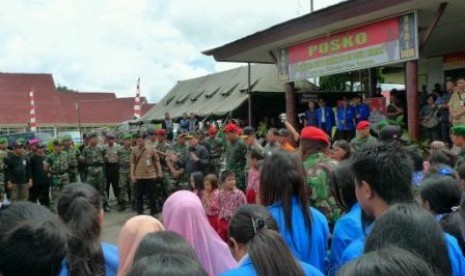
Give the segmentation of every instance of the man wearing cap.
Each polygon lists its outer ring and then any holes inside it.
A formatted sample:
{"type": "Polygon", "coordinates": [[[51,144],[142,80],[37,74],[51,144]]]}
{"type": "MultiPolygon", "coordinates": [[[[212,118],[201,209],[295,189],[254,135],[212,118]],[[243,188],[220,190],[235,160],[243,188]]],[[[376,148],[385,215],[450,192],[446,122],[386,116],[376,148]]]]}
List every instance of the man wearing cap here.
{"type": "Polygon", "coordinates": [[[46,145],[39,143],[36,148],[35,153],[30,157],[31,174],[33,185],[30,189],[29,200],[34,203],[38,202],[42,205],[46,207],[50,207],[50,199],[49,195],[50,191],[50,178],[45,170],[44,165],[46,158],[45,151],[46,145]]]}
{"type": "Polygon", "coordinates": [[[378,139],[380,142],[387,143],[398,142],[402,142],[401,137],[402,135],[400,127],[393,125],[386,125],[379,131],[378,135],[378,139]]]}
{"type": "Polygon", "coordinates": [[[158,141],[157,137],[156,132],[153,128],[149,128],[148,130],[147,128],[147,134],[149,139],[147,140],[146,141],[146,145],[153,148],[155,150],[158,143],[158,141]]]}
{"type": "Polygon", "coordinates": [[[160,158],[160,163],[162,171],[163,177],[163,183],[164,191],[163,198],[160,200],[164,201],[168,195],[168,187],[173,184],[174,180],[171,176],[169,168],[166,159],[170,150],[171,146],[167,140],[166,136],[167,134],[165,129],[157,129],[155,133],[157,137],[158,143],[156,149],[157,152],[160,158]]]}
{"type": "Polygon", "coordinates": [[[25,154],[24,148],[25,146],[25,140],[19,137],[13,144],[13,149],[12,151],[5,160],[5,182],[7,186],[7,190],[9,191],[10,199],[13,201],[24,201],[28,200],[29,196],[29,188],[33,186],[30,169],[30,164],[25,154]]]}
{"type": "Polygon", "coordinates": [[[210,154],[211,170],[215,175],[219,175],[221,170],[221,164],[225,150],[224,143],[224,141],[217,136],[217,129],[215,126],[211,126],[208,131],[209,137],[205,139],[205,143],[209,145],[210,149],[210,154]]]}
{"type": "Polygon", "coordinates": [[[170,169],[171,174],[176,180],[176,185],[167,187],[167,193],[170,194],[175,191],[181,189],[188,189],[189,185],[188,177],[185,173],[186,163],[184,162],[188,159],[189,153],[188,148],[186,144],[186,139],[188,135],[186,132],[182,131],[176,136],[176,143],[173,144],[171,148],[172,154],[173,156],[170,157],[172,165],[172,169],[170,169]]]}
{"type": "Polygon", "coordinates": [[[53,211],[55,210],[59,195],[64,186],[70,183],[69,180],[69,168],[71,160],[69,154],[63,150],[63,146],[59,141],[55,140],[53,143],[54,148],[52,153],[48,155],[45,160],[44,167],[45,172],[49,173],[51,181],[51,197],[50,206],[53,211]]]}
{"type": "Polygon", "coordinates": [[[300,136],[300,146],[303,163],[306,174],[306,180],[308,187],[310,201],[310,205],[321,211],[327,218],[330,225],[333,225],[339,217],[341,211],[331,193],[329,182],[329,177],[336,165],[335,161],[332,160],[324,154],[328,151],[330,143],[327,134],[319,128],[311,127],[306,127],[302,129],[300,136]]]}
{"type": "Polygon", "coordinates": [[[460,150],[457,155],[456,163],[455,168],[458,168],[465,160],[465,125],[459,125],[451,128],[451,138],[453,145],[459,148],[460,150]]]}
{"type": "Polygon", "coordinates": [[[295,149],[290,142],[290,133],[288,130],[283,128],[284,129],[279,129],[278,134],[278,140],[280,145],[280,149],[288,152],[292,153],[296,151],[295,149]]]}
{"type": "Polygon", "coordinates": [[[377,142],[377,139],[370,135],[370,125],[368,121],[362,121],[357,124],[356,128],[357,132],[357,136],[350,141],[350,143],[353,148],[356,152],[358,151],[364,146],[368,144],[373,144],[377,142]]]}
{"type": "MultiPolygon", "coordinates": [[[[84,183],[87,183],[87,168],[86,164],[79,159],[80,154],[78,157],[78,169],[80,177],[80,181],[84,183]]],[[[79,153],[82,153],[86,146],[87,147],[89,143],[88,133],[83,133],[82,138],[83,143],[79,146],[79,153]]]]}
{"type": "Polygon", "coordinates": [[[254,128],[250,126],[246,126],[243,130],[244,141],[247,147],[246,162],[246,164],[244,168],[244,174],[245,178],[244,179],[245,183],[247,183],[248,175],[248,173],[250,169],[250,157],[252,150],[255,150],[263,154],[264,150],[263,148],[258,142],[256,138],[256,132],[254,128]]]}
{"type": "Polygon", "coordinates": [[[114,194],[118,201],[118,204],[120,208],[125,204],[117,199],[120,199],[119,174],[119,161],[118,152],[122,147],[116,141],[116,136],[110,132],[106,136],[107,143],[103,146],[105,151],[105,164],[106,186],[106,193],[108,197],[110,193],[110,185],[112,186],[114,194]]]}
{"type": "Polygon", "coordinates": [[[162,179],[163,177],[160,164],[159,157],[154,148],[146,145],[144,140],[148,133],[139,132],[137,135],[137,146],[132,150],[130,158],[130,169],[132,182],[135,186],[136,198],[136,210],[139,215],[143,214],[143,202],[144,196],[148,197],[150,209],[150,214],[154,216],[160,212],[163,202],[158,201],[163,193],[162,179]]]}
{"type": "Polygon", "coordinates": [[[268,131],[266,139],[267,141],[267,143],[264,148],[264,152],[266,152],[268,153],[278,149],[278,137],[279,133],[278,129],[274,128],[270,128],[268,131]]]}
{"type": "Polygon", "coordinates": [[[135,202],[134,197],[135,195],[132,183],[131,184],[130,163],[130,158],[132,150],[132,140],[133,136],[127,133],[123,135],[122,139],[123,141],[123,146],[119,148],[118,152],[119,168],[119,187],[120,189],[118,201],[120,203],[118,211],[124,211],[126,208],[126,203],[130,202],[135,211],[135,202]]]}
{"type": "Polygon", "coordinates": [[[5,186],[5,159],[7,158],[8,154],[7,149],[8,145],[8,141],[6,137],[0,137],[0,202],[4,202],[5,197],[3,196],[7,194],[7,190],[5,186]]]}
{"type": "Polygon", "coordinates": [[[98,140],[97,133],[93,132],[88,134],[89,141],[88,146],[84,148],[79,157],[80,161],[84,162],[87,167],[87,180],[86,182],[93,186],[97,190],[102,198],[103,206],[105,212],[109,212],[110,208],[106,192],[105,185],[105,150],[102,146],[98,145],[98,140]]]}
{"type": "Polygon", "coordinates": [[[74,183],[78,181],[78,160],[80,153],[80,151],[74,147],[73,141],[71,135],[64,135],[62,139],[63,151],[64,151],[69,154],[70,159],[69,176],[69,181],[70,183],[74,183]]]}
{"type": "Polygon", "coordinates": [[[225,126],[224,131],[226,135],[226,139],[229,144],[227,148],[226,157],[226,169],[234,172],[236,177],[236,186],[244,192],[246,187],[245,181],[244,168],[245,168],[246,160],[247,148],[245,144],[239,139],[239,135],[241,131],[236,124],[231,123],[225,126]]]}

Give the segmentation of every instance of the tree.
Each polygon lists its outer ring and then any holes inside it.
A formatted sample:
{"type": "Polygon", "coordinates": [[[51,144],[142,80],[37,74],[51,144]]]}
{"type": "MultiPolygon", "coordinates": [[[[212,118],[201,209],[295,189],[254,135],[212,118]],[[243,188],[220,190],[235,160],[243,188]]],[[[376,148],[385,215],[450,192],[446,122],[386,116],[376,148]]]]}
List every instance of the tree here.
{"type": "Polygon", "coordinates": [[[57,91],[62,92],[72,92],[76,90],[71,89],[66,86],[58,84],[57,88],[56,89],[57,91]]]}
{"type": "MultiPolygon", "coordinates": [[[[367,70],[363,70],[353,71],[325,76],[320,77],[319,85],[321,90],[331,92],[345,92],[364,91],[368,91],[368,83],[369,69],[367,70]]],[[[376,78],[378,83],[384,82],[384,79],[381,72],[381,68],[376,68],[376,78]]]]}

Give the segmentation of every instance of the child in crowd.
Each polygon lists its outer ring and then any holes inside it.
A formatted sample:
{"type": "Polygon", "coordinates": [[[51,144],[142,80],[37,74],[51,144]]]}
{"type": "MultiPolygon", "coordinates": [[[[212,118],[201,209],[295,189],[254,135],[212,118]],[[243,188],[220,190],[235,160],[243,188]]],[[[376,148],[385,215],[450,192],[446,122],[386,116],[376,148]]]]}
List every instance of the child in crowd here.
{"type": "Polygon", "coordinates": [[[218,229],[218,233],[223,240],[226,241],[228,240],[228,236],[227,232],[228,226],[229,221],[240,206],[246,204],[246,198],[243,192],[236,188],[236,178],[234,172],[227,170],[222,173],[221,178],[222,189],[219,193],[218,197],[219,207],[219,213],[218,217],[219,221],[218,229]]]}
{"type": "Polygon", "coordinates": [[[218,230],[218,215],[219,211],[218,198],[219,193],[218,186],[218,180],[215,174],[208,174],[204,179],[204,191],[202,199],[202,204],[204,208],[209,222],[213,229],[218,230]]]}
{"type": "Polygon", "coordinates": [[[246,193],[247,204],[257,204],[258,202],[257,198],[259,194],[260,176],[259,168],[261,161],[264,157],[260,151],[253,149],[250,155],[250,168],[248,174],[248,179],[246,193]]]}
{"type": "Polygon", "coordinates": [[[191,176],[190,180],[192,191],[202,200],[204,188],[203,184],[204,178],[203,173],[198,171],[192,173],[191,176]]]}

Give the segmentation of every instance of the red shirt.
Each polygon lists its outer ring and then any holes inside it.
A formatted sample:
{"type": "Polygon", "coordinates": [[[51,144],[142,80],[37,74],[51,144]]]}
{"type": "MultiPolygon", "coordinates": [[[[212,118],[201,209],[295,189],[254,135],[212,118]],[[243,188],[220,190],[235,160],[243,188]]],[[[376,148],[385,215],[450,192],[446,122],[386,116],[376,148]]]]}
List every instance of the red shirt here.
{"type": "Polygon", "coordinates": [[[232,191],[227,191],[221,190],[218,197],[219,207],[219,219],[230,220],[234,214],[237,209],[242,205],[246,204],[246,198],[244,193],[240,190],[236,188],[232,191]]]}
{"type": "Polygon", "coordinates": [[[218,201],[219,197],[219,193],[218,189],[216,189],[209,193],[205,191],[203,192],[202,203],[203,206],[207,216],[214,216],[218,215],[219,211],[219,203],[218,201]]]}

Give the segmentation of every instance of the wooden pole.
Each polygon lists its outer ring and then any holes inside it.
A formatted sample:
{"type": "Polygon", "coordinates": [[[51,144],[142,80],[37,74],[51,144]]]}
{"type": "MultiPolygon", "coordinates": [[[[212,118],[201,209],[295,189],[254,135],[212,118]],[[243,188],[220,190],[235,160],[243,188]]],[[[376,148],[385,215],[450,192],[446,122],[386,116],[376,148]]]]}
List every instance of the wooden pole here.
{"type": "Polygon", "coordinates": [[[297,117],[296,110],[296,99],[295,95],[294,82],[290,82],[285,84],[285,90],[286,110],[286,114],[287,120],[295,129],[296,127],[296,115],[297,117]]]}
{"type": "Polygon", "coordinates": [[[419,109],[418,86],[418,62],[415,60],[411,61],[406,61],[406,96],[407,100],[408,120],[408,130],[410,135],[414,141],[419,141],[420,136],[419,117],[419,109]]]}

